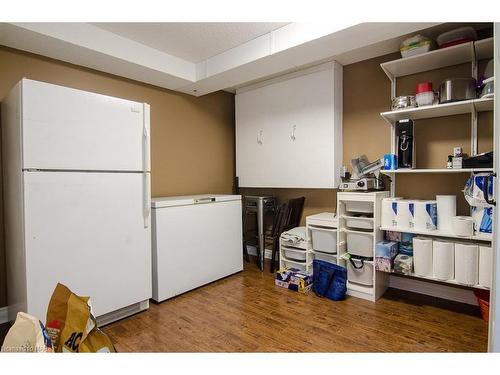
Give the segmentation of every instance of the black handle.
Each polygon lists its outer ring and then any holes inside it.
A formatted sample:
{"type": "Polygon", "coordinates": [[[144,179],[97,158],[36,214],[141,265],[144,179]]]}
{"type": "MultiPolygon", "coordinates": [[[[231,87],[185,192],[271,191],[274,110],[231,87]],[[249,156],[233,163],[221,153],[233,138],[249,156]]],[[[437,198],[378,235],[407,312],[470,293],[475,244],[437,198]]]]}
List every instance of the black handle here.
{"type": "Polygon", "coordinates": [[[484,177],[483,190],[482,188],[483,195],[485,200],[489,205],[496,206],[496,202],[494,199],[490,199],[488,190],[489,190],[489,176],[496,177],[496,174],[492,174],[484,177]]]}
{"type": "Polygon", "coordinates": [[[353,258],[349,258],[349,260],[352,266],[356,269],[362,269],[364,266],[364,260],[363,258],[359,259],[361,262],[361,266],[358,267],[352,259],[353,258]]]}

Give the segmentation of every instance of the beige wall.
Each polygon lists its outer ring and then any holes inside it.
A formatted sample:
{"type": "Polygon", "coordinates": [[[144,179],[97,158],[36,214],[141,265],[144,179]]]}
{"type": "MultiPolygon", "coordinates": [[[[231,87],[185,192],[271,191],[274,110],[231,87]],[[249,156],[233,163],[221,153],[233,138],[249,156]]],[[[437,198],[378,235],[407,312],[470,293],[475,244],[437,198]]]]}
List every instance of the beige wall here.
{"type": "MultiPolygon", "coordinates": [[[[193,194],[202,193],[231,193],[234,173],[234,95],[224,92],[219,92],[198,98],[126,79],[102,73],[34,55],[6,48],[0,46],[0,98],[3,98],[11,87],[24,77],[147,103],[151,104],[151,148],[152,170],[152,196],[193,194]]],[[[0,245],[0,306],[4,306],[6,302],[4,252],[0,245]]]]}

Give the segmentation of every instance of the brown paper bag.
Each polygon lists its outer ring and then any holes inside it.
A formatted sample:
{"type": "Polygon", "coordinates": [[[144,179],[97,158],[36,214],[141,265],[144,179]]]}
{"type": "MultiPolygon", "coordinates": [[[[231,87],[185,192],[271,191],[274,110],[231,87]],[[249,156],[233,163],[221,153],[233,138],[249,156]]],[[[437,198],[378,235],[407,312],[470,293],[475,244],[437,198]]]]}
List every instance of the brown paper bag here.
{"type": "Polygon", "coordinates": [[[47,315],[47,329],[57,352],[115,352],[114,348],[108,337],[101,331],[97,329],[95,319],[92,315],[88,303],[89,297],[80,297],[73,293],[65,286],[59,283],[56,287],[50,300],[47,315]]]}

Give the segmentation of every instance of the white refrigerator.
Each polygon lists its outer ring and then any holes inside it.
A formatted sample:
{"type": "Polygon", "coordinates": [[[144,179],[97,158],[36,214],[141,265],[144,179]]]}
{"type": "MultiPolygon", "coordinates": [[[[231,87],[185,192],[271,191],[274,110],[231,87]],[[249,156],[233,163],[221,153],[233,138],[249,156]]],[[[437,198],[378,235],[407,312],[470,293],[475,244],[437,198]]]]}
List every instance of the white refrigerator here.
{"type": "Polygon", "coordinates": [[[27,79],[22,79],[2,101],[2,144],[5,236],[7,271],[7,289],[9,320],[13,320],[19,310],[33,315],[45,322],[48,303],[57,282],[63,283],[76,294],[91,297],[92,310],[101,325],[148,308],[151,295],[150,164],[149,143],[149,105],[27,79]]]}

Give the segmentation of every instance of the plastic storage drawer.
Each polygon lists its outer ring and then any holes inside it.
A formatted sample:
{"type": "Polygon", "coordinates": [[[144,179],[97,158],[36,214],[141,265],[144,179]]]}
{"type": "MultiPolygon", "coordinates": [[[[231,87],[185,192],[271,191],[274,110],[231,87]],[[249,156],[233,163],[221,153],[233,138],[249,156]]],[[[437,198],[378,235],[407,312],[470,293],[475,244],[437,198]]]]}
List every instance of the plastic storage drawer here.
{"type": "Polygon", "coordinates": [[[330,254],[328,253],[314,252],[314,259],[319,260],[325,261],[330,263],[337,264],[337,260],[336,255],[330,254]]]}
{"type": "Polygon", "coordinates": [[[368,230],[373,230],[374,226],[374,222],[372,218],[368,218],[363,216],[347,216],[345,217],[346,223],[346,227],[350,228],[368,230]]]}
{"type": "Polygon", "coordinates": [[[369,257],[373,257],[374,253],[373,234],[366,232],[367,233],[351,231],[346,231],[347,243],[347,249],[350,254],[360,256],[369,257]]]}
{"type": "Polygon", "coordinates": [[[345,207],[346,211],[351,212],[364,213],[373,214],[374,211],[373,202],[357,201],[345,201],[345,207]]]}
{"type": "Polygon", "coordinates": [[[311,227],[311,234],[312,246],[313,250],[319,251],[327,253],[337,253],[337,230],[335,229],[317,228],[311,227]]]}
{"type": "Polygon", "coordinates": [[[285,258],[287,260],[295,261],[300,262],[305,262],[306,260],[306,251],[305,251],[301,249],[286,247],[282,247],[282,251],[285,258]]]}
{"type": "MultiPolygon", "coordinates": [[[[352,265],[350,261],[347,261],[347,265],[348,281],[353,283],[365,285],[369,286],[373,285],[373,272],[374,270],[372,261],[364,261],[362,268],[357,269],[352,265]]],[[[358,268],[362,265],[361,260],[353,258],[351,258],[358,268]]]]}

